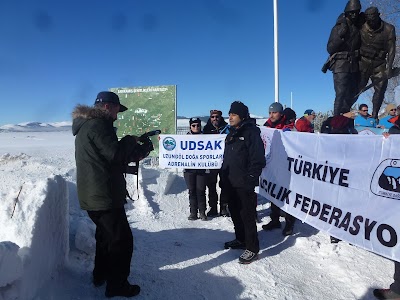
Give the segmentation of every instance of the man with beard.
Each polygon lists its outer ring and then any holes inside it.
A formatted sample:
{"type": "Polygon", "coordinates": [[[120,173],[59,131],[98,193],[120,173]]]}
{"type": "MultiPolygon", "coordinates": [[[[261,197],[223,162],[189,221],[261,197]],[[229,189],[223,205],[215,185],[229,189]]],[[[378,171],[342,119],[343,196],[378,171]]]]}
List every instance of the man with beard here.
{"type": "Polygon", "coordinates": [[[387,23],[380,18],[380,13],[376,7],[369,7],[365,12],[365,22],[361,29],[361,44],[360,53],[361,57],[360,64],[361,77],[360,81],[359,90],[365,87],[370,79],[374,85],[374,94],[372,100],[373,106],[372,113],[372,117],[378,121],[378,114],[383,101],[388,82],[388,78],[390,78],[394,62],[396,46],[396,39],[395,28],[392,24],[387,23]]]}
{"type": "MultiPolygon", "coordinates": [[[[269,107],[269,119],[263,125],[270,128],[280,129],[284,131],[290,131],[294,126],[294,122],[287,124],[286,116],[283,113],[283,106],[278,102],[273,102],[269,107]]],[[[279,219],[281,211],[280,208],[271,202],[271,208],[270,218],[271,218],[270,222],[262,226],[263,230],[268,231],[281,228],[281,224],[279,219]]],[[[292,235],[296,218],[287,213],[285,213],[286,224],[282,232],[284,236],[292,235]]]]}
{"type": "Polygon", "coordinates": [[[340,115],[340,111],[350,111],[351,107],[356,101],[355,96],[358,91],[359,80],[360,76],[359,67],[359,51],[361,43],[361,39],[359,30],[360,26],[359,16],[361,8],[360,0],[349,0],[343,13],[339,16],[335,25],[331,31],[327,46],[327,50],[330,56],[327,63],[329,68],[333,73],[334,85],[336,97],[334,103],[334,115],[340,115]]]}

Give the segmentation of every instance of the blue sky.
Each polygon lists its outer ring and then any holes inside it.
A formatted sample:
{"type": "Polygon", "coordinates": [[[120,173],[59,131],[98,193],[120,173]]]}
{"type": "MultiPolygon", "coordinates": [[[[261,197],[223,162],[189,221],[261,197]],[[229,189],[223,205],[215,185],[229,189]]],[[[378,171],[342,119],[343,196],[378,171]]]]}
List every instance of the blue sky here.
{"type": "MultiPolygon", "coordinates": [[[[177,85],[177,113],[184,116],[207,115],[210,109],[221,109],[226,117],[231,101],[240,100],[249,106],[250,112],[257,115],[266,116],[268,105],[274,101],[273,13],[273,0],[168,0],[116,0],[112,1],[88,0],[39,0],[35,1],[3,0],[0,4],[0,85],[2,108],[0,112],[0,125],[29,121],[53,122],[70,120],[71,111],[77,103],[92,104],[98,91],[116,87],[159,85],[177,85]]],[[[292,91],[294,108],[300,116],[308,107],[318,111],[326,111],[333,108],[334,91],[331,73],[323,74],[320,70],[327,57],[326,44],[331,29],[348,0],[278,0],[279,32],[280,102],[289,106],[292,91]]]]}

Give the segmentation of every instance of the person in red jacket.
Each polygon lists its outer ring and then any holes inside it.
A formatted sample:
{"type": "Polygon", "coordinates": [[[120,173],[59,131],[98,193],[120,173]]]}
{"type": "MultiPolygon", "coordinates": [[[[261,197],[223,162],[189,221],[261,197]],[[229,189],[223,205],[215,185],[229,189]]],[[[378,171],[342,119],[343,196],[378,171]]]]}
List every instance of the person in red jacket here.
{"type": "Polygon", "coordinates": [[[295,123],[295,127],[297,131],[302,132],[306,132],[313,133],[314,131],[314,129],[313,122],[316,116],[315,112],[311,109],[307,109],[304,113],[304,116],[298,119],[295,123]]]}
{"type": "MultiPolygon", "coordinates": [[[[263,125],[270,128],[280,129],[284,131],[289,131],[293,129],[294,125],[293,121],[287,122],[287,118],[284,113],[283,106],[277,102],[273,102],[269,107],[269,119],[263,125]]],[[[269,231],[274,229],[281,228],[281,224],[279,219],[281,210],[276,205],[271,202],[271,211],[270,215],[271,221],[268,223],[262,226],[263,230],[269,231]]],[[[285,236],[292,235],[293,231],[294,225],[296,218],[286,213],[285,214],[286,225],[281,233],[285,236]]]]}
{"type": "Polygon", "coordinates": [[[284,112],[283,106],[278,102],[273,102],[269,107],[269,117],[263,126],[269,127],[270,128],[281,129],[284,131],[291,131],[294,127],[294,122],[290,119],[288,118],[284,112]]]}

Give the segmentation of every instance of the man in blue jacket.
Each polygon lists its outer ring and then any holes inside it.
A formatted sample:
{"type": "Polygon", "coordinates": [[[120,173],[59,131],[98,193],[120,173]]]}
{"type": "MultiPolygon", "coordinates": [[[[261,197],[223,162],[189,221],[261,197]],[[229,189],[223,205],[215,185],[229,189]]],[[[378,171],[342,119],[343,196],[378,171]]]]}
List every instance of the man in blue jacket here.
{"type": "Polygon", "coordinates": [[[374,128],[377,127],[376,121],[368,112],[368,106],[365,104],[360,104],[359,106],[359,110],[358,115],[355,119],[354,124],[355,122],[355,126],[374,127],[374,128]]]}

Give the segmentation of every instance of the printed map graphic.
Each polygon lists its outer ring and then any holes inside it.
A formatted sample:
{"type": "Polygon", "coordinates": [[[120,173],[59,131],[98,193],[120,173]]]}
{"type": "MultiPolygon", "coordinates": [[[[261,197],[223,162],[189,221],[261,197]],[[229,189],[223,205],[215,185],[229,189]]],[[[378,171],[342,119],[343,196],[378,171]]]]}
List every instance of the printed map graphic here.
{"type": "MultiPolygon", "coordinates": [[[[114,126],[117,127],[117,137],[121,138],[127,135],[134,135],[139,136],[147,132],[158,129],[164,134],[176,134],[176,85],[165,85],[163,86],[148,86],[134,87],[112,88],[109,90],[118,94],[121,103],[127,107],[127,111],[118,114],[118,120],[115,121],[114,126]]],[[[155,150],[151,152],[150,156],[158,156],[158,136],[151,137],[155,150]]]]}

